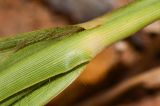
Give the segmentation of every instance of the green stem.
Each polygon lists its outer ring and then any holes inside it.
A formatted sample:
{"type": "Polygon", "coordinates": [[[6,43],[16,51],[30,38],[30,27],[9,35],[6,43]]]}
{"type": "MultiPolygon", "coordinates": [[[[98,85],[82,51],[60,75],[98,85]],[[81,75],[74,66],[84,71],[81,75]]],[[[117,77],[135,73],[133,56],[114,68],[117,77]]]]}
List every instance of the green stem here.
{"type": "MultiPolygon", "coordinates": [[[[98,47],[99,48],[102,48],[99,50],[101,50],[106,46],[113,44],[113,43],[132,35],[133,34],[141,29],[155,21],[160,19],[160,4],[159,0],[141,0],[139,5],[138,2],[137,2],[130,7],[126,7],[133,11],[135,12],[128,12],[125,7],[124,11],[122,10],[120,10],[122,13],[117,12],[117,15],[116,12],[112,15],[114,16],[105,22],[105,17],[103,21],[105,23],[101,26],[85,31],[80,34],[83,36],[83,39],[87,39],[89,40],[85,42],[91,43],[87,45],[92,45],[96,43],[100,43],[99,45],[95,46],[94,47],[92,51],[96,51],[98,47]],[[93,43],[92,41],[93,39],[93,43]],[[96,42],[95,41],[96,39],[96,42]]],[[[106,20],[107,18],[109,16],[106,16],[106,20]]],[[[86,40],[81,40],[84,41],[86,40]]],[[[95,54],[97,54],[96,52],[95,54]]]]}
{"type": "Polygon", "coordinates": [[[86,29],[90,29],[106,23],[112,20],[116,19],[125,15],[128,14],[135,12],[140,9],[149,5],[151,5],[155,2],[159,2],[156,0],[151,0],[153,1],[149,0],[144,1],[146,0],[134,0],[134,2],[122,7],[117,10],[115,10],[109,13],[97,18],[87,22],[80,24],[76,25],[79,26],[80,26],[86,29]]]}
{"type": "MultiPolygon", "coordinates": [[[[13,95],[17,93],[38,83],[60,74],[68,72],[72,70],[76,70],[78,66],[83,65],[88,62],[98,53],[107,46],[108,46],[117,41],[125,38],[133,34],[154,21],[160,19],[160,4],[159,0],[137,0],[137,2],[127,7],[116,12],[115,11],[113,15],[105,16],[110,18],[103,17],[101,22],[97,23],[103,25],[74,34],[77,36],[72,36],[55,43],[51,42],[52,43],[46,42],[40,42],[36,44],[30,45],[24,48],[17,52],[5,62],[0,68],[0,92],[0,101],[2,101],[13,95]],[[37,48],[43,48],[37,51],[39,52],[33,50],[37,48]]],[[[43,92],[39,87],[38,92],[43,92]]],[[[35,98],[36,95],[33,95],[32,98],[35,98]]],[[[39,97],[35,100],[39,101],[39,97]]],[[[52,85],[51,88],[47,90],[50,91],[52,87],[52,85]]]]}

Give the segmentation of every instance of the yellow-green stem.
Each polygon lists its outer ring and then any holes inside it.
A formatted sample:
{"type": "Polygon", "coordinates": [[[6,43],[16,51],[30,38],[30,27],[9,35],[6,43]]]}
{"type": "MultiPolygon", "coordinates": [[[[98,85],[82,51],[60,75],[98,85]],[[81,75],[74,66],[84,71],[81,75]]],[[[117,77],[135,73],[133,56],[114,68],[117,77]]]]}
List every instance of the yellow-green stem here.
{"type": "MultiPolygon", "coordinates": [[[[77,66],[82,65],[88,62],[98,53],[107,46],[117,41],[125,38],[133,34],[147,25],[159,19],[160,19],[160,4],[159,0],[137,0],[137,2],[114,13],[107,16],[108,18],[103,17],[102,21],[97,22],[103,25],[90,29],[86,30],[75,34],[73,34],[77,36],[72,36],[55,43],[41,42],[28,46],[17,52],[8,60],[3,64],[9,67],[0,68],[0,92],[0,101],[1,101],[25,89],[43,81],[60,74],[68,72],[75,69],[76,71],[77,66]],[[41,48],[34,52],[33,49],[38,49],[36,48],[41,48]],[[26,52],[30,55],[25,55],[26,52]],[[22,55],[23,58],[19,59],[22,55]],[[42,43],[43,45],[45,47],[42,47],[42,43]]],[[[43,100],[43,97],[41,96],[36,99],[37,95],[34,95],[34,90],[33,93],[30,97],[35,99],[40,104],[39,100],[43,100]]],[[[39,92],[43,92],[43,88],[42,91],[40,88],[35,91],[39,92]]],[[[53,86],[47,89],[49,91],[53,86]]],[[[82,24],[87,26],[88,24],[82,24]]],[[[23,98],[22,101],[26,101],[23,98]]]]}

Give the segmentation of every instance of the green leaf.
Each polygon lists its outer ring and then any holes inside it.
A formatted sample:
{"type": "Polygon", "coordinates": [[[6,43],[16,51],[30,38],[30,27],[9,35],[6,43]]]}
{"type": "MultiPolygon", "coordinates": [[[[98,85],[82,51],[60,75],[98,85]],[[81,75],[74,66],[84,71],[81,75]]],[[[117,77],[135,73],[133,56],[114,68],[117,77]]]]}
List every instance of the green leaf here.
{"type": "Polygon", "coordinates": [[[82,27],[74,26],[68,26],[60,28],[56,27],[58,28],[54,28],[39,30],[26,33],[19,34],[15,36],[5,38],[1,39],[0,40],[0,51],[7,49],[8,49],[12,48],[17,47],[17,49],[22,48],[31,44],[46,40],[54,39],[54,41],[57,40],[64,39],[62,38],[68,37],[74,33],[84,30],[82,27]]]}
{"type": "MultiPolygon", "coordinates": [[[[75,72],[79,67],[84,66],[97,54],[103,49],[119,40],[123,39],[133,34],[141,29],[147,25],[155,21],[160,19],[160,4],[159,0],[137,0],[137,2],[132,4],[128,6],[103,17],[101,21],[97,21],[101,26],[94,25],[97,27],[90,29],[86,30],[77,32],[78,33],[70,34],[73,36],[63,38],[62,40],[56,40],[46,37],[47,39],[40,40],[36,41],[29,37],[29,40],[25,39],[25,41],[19,40],[27,45],[16,52],[12,55],[0,65],[0,92],[0,102],[6,103],[8,99],[9,100],[13,101],[17,100],[17,104],[23,105],[27,105],[27,103],[35,105],[37,104],[42,105],[46,104],[51,98],[56,96],[61,91],[66,87],[70,85],[70,83],[65,84],[65,81],[63,80],[52,85],[52,80],[49,84],[51,88],[57,87],[60,89],[52,92],[52,88],[47,90],[51,95],[49,96],[41,94],[41,92],[45,92],[43,88],[45,86],[38,86],[37,90],[34,90],[34,87],[37,87],[37,85],[49,80],[51,78],[54,78],[59,75],[58,79],[63,79],[65,75],[63,77],[62,73],[67,75],[71,72],[75,72]],[[14,99],[14,95],[21,97],[17,99],[14,99]],[[43,103],[39,102],[44,99],[43,103]],[[29,41],[33,43],[25,43],[29,41]],[[37,98],[37,96],[40,93],[40,94],[37,98]],[[36,91],[40,89],[40,91],[36,91]],[[64,88],[63,83],[65,86],[64,88]]],[[[6,44],[10,46],[10,43],[2,43],[5,44],[0,46],[5,49],[16,47],[18,44],[22,44],[17,41],[13,40],[12,46],[7,47],[6,44]]],[[[72,78],[76,78],[80,73],[75,73],[72,78]]],[[[87,28],[91,28],[87,26],[89,24],[80,24],[87,28]]],[[[67,36],[68,34],[66,33],[61,35],[67,36]]],[[[34,31],[33,36],[37,33],[34,31]]],[[[57,79],[53,79],[53,83],[57,79]]],[[[42,38],[40,36],[36,39],[42,38]]],[[[69,75],[67,79],[71,76],[69,75]]],[[[39,34],[35,35],[39,36],[39,34]]],[[[10,41],[12,42],[12,38],[10,41]]]]}
{"type": "Polygon", "coordinates": [[[10,105],[19,106],[23,105],[24,106],[35,106],[35,103],[37,106],[41,106],[44,105],[54,98],[57,95],[65,89],[69,85],[79,76],[83,69],[83,66],[79,66],[74,70],[70,71],[70,72],[59,75],[55,77],[49,79],[49,80],[42,82],[41,83],[26,90],[19,93],[19,94],[12,96],[12,97],[1,102],[1,106],[6,106],[10,105]],[[44,97],[45,94],[45,99],[44,97]]]}
{"type": "Polygon", "coordinates": [[[8,50],[0,51],[0,64],[2,64],[5,60],[9,58],[10,55],[14,53],[14,49],[12,49],[8,50]]]}

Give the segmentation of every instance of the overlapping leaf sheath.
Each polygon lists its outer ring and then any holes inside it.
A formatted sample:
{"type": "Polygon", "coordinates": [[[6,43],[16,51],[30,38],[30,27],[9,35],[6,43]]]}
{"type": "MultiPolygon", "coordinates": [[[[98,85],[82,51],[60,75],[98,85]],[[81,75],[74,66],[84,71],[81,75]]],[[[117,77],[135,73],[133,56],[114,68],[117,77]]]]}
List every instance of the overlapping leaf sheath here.
{"type": "MultiPolygon", "coordinates": [[[[43,105],[45,104],[59,93],[75,79],[79,74],[79,68],[83,67],[98,53],[104,48],[109,45],[117,41],[127,37],[131,35],[154,21],[160,19],[160,4],[159,0],[137,0],[137,2],[130,5],[126,7],[112,13],[107,16],[102,17],[102,19],[98,19],[101,25],[97,27],[93,28],[93,26],[89,27],[85,24],[79,25],[88,28],[92,28],[90,29],[71,34],[75,36],[66,37],[59,41],[54,42],[52,39],[48,40],[43,39],[43,40],[33,41],[31,37],[32,44],[27,42],[25,47],[20,49],[11,56],[4,62],[0,66],[0,101],[3,103],[8,103],[7,99],[10,100],[16,105],[43,105]],[[40,84],[36,90],[31,88],[37,87],[37,84],[40,84]],[[27,87],[33,90],[27,92],[27,87]],[[45,92],[44,96],[41,92],[45,92]],[[17,99],[17,95],[21,97],[17,99]],[[105,17],[109,18],[105,20],[105,17]],[[55,77],[58,80],[54,80],[55,77]],[[47,86],[44,86],[49,82],[47,86]],[[57,89],[54,92],[53,89],[57,89]],[[71,79],[68,78],[71,77],[71,79]]],[[[90,22],[95,24],[95,21],[90,22]]],[[[16,43],[16,45],[20,43],[16,43]]],[[[97,26],[97,24],[94,25],[97,26]]]]}
{"type": "Polygon", "coordinates": [[[66,26],[68,27],[58,28],[59,27],[55,28],[46,29],[35,31],[30,32],[21,34],[15,36],[2,39],[0,39],[0,51],[13,48],[16,47],[17,47],[17,49],[21,47],[24,47],[31,44],[46,40],[50,40],[51,39],[55,41],[62,39],[66,37],[68,37],[74,33],[84,30],[82,27],[74,26],[66,26]]]}

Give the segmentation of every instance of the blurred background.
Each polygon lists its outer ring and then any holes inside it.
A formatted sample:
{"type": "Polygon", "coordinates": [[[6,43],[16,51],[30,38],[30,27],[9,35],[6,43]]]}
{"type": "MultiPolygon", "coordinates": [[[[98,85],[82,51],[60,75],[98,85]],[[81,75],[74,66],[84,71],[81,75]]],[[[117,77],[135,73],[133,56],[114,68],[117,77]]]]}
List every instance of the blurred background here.
{"type": "MultiPolygon", "coordinates": [[[[47,105],[48,106],[160,106],[160,35],[160,21],[158,21],[148,26],[134,35],[122,41],[116,43],[102,51],[94,60],[90,63],[80,77],[70,86],[47,105]]],[[[0,37],[39,29],[55,27],[60,26],[65,26],[65,25],[82,23],[104,14],[122,6],[127,4],[133,0],[0,0],[0,37]]]]}

